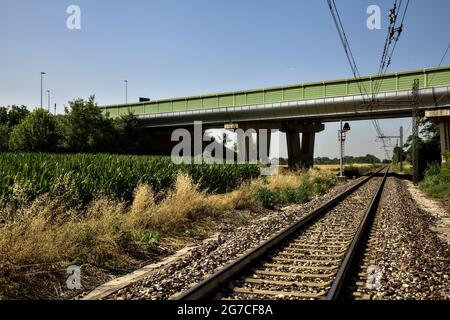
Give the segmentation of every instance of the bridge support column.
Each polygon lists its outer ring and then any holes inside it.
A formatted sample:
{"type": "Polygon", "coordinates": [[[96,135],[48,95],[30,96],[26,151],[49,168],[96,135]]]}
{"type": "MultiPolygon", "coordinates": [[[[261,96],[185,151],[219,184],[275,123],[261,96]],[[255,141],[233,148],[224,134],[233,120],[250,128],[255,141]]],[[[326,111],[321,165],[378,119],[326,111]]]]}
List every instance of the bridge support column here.
{"type": "Polygon", "coordinates": [[[445,163],[446,159],[444,155],[445,153],[450,151],[450,108],[443,108],[438,110],[426,111],[426,117],[430,119],[435,123],[439,124],[440,130],[441,149],[442,157],[442,162],[445,163]]]}
{"type": "Polygon", "coordinates": [[[302,162],[299,131],[295,130],[287,130],[286,133],[287,142],[288,160],[289,169],[297,169],[302,167],[302,162]]]}
{"type": "Polygon", "coordinates": [[[302,135],[301,159],[302,165],[303,167],[307,167],[308,168],[313,167],[314,163],[314,156],[315,136],[315,132],[303,132],[302,135]]]}
{"type": "Polygon", "coordinates": [[[313,166],[314,162],[314,156],[315,134],[324,130],[324,124],[302,124],[290,123],[285,125],[282,131],[286,132],[288,155],[288,163],[290,169],[309,168],[313,166]],[[300,143],[300,138],[299,133],[302,133],[301,146],[300,143]]]}

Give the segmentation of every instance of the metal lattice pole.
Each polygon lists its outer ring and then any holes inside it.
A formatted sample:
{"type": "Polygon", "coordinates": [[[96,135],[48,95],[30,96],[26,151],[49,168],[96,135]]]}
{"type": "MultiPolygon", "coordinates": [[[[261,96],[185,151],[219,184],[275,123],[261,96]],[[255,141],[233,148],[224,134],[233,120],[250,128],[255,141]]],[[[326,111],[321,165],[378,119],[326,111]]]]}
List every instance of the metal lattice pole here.
{"type": "Polygon", "coordinates": [[[412,117],[413,125],[412,123],[413,132],[412,151],[413,173],[413,182],[416,186],[419,182],[419,125],[418,121],[419,105],[419,80],[415,78],[413,85],[413,89],[412,94],[413,98],[412,105],[412,117]]]}
{"type": "Polygon", "coordinates": [[[403,139],[404,141],[403,134],[404,136],[403,128],[401,125],[400,130],[400,172],[403,172],[403,163],[404,143],[403,139]]]}

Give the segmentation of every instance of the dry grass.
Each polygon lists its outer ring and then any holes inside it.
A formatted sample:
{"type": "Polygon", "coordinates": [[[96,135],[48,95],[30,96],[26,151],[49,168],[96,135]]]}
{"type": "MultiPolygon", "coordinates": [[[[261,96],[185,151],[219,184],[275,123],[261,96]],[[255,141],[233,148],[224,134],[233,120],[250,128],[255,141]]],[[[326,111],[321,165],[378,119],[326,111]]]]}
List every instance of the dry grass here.
{"type": "Polygon", "coordinates": [[[11,279],[20,284],[26,271],[45,271],[56,263],[66,267],[71,264],[92,266],[113,270],[123,268],[136,263],[134,252],[148,252],[150,243],[149,238],[157,234],[162,237],[172,237],[194,228],[208,232],[211,225],[210,221],[222,212],[238,209],[246,209],[257,206],[251,196],[251,191],[263,185],[273,190],[298,186],[303,181],[314,179],[325,174],[314,171],[263,178],[244,184],[231,193],[217,195],[209,195],[201,191],[187,174],[179,174],[174,188],[163,197],[157,194],[147,185],[141,185],[135,190],[133,203],[127,208],[123,202],[103,197],[93,200],[86,210],[67,209],[59,197],[44,195],[29,203],[22,203],[15,212],[14,219],[10,219],[0,226],[0,298],[5,288],[9,288],[11,279]]]}
{"type": "Polygon", "coordinates": [[[174,189],[170,190],[162,201],[158,203],[155,202],[155,195],[149,186],[142,185],[137,189],[131,209],[130,214],[125,217],[126,224],[132,227],[149,228],[153,228],[164,232],[185,226],[210,209],[206,194],[199,190],[198,184],[195,184],[189,176],[185,174],[179,174],[174,189]]]}
{"type": "Polygon", "coordinates": [[[20,218],[10,222],[3,226],[0,233],[0,264],[2,268],[14,269],[23,266],[77,261],[83,263],[90,263],[96,265],[107,265],[111,262],[125,263],[129,261],[120,248],[121,234],[121,226],[124,215],[124,205],[119,202],[102,198],[92,202],[85,215],[75,216],[62,222],[51,219],[46,214],[50,208],[38,199],[34,201],[28,206],[20,208],[20,218]]]}
{"type": "Polygon", "coordinates": [[[14,220],[7,221],[0,229],[0,269],[4,272],[17,272],[24,266],[53,264],[57,262],[84,264],[90,264],[101,267],[111,268],[124,266],[132,262],[129,253],[139,242],[143,232],[155,230],[160,233],[170,233],[178,229],[188,228],[190,224],[211,210],[211,205],[207,197],[187,175],[179,174],[175,188],[169,192],[165,198],[156,204],[154,192],[146,185],[142,185],[137,188],[132,206],[127,210],[124,203],[103,197],[93,201],[86,210],[68,215],[63,206],[59,206],[47,196],[43,196],[26,205],[21,206],[17,211],[14,220]]]}

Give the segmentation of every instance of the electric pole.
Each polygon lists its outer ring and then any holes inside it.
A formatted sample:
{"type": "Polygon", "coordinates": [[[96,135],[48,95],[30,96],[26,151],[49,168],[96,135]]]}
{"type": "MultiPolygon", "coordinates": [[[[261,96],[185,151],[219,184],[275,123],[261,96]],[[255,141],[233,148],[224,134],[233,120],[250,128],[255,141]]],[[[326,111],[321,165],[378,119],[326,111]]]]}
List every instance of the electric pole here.
{"type": "Polygon", "coordinates": [[[401,125],[400,130],[400,150],[401,148],[400,155],[400,172],[403,172],[403,161],[404,145],[403,128],[401,125]]]}
{"type": "Polygon", "coordinates": [[[413,181],[414,185],[418,185],[420,177],[419,176],[419,131],[418,116],[419,110],[418,112],[419,104],[419,80],[415,79],[413,84],[412,97],[413,95],[412,108],[412,117],[413,125],[412,123],[413,132],[412,151],[413,173],[413,181]]]}
{"type": "Polygon", "coordinates": [[[48,111],[50,114],[50,90],[47,90],[48,100],[48,111]]]}
{"type": "Polygon", "coordinates": [[[128,103],[128,80],[124,80],[125,84],[125,92],[126,90],[125,95],[125,101],[127,105],[128,103]]]}
{"type": "Polygon", "coordinates": [[[41,97],[40,106],[42,109],[43,107],[43,75],[47,74],[45,72],[41,72],[40,74],[41,76],[40,78],[41,82],[40,80],[41,88],[41,94],[40,99],[41,97]]]}
{"type": "Polygon", "coordinates": [[[340,124],[339,136],[340,148],[340,175],[339,175],[342,179],[344,171],[343,168],[343,167],[344,145],[343,128],[342,124],[343,124],[341,119],[340,124]]]}

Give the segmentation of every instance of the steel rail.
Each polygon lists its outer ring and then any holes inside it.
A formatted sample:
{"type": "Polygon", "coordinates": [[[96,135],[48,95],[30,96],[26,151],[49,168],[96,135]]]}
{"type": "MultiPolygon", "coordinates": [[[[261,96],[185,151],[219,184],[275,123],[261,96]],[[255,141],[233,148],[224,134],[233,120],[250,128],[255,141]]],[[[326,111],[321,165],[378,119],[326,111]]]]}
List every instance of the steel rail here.
{"type": "Polygon", "coordinates": [[[298,221],[280,232],[254,249],[239,258],[186,291],[175,298],[175,300],[197,300],[206,299],[214,293],[225,284],[228,283],[267,253],[278,246],[289,238],[303,227],[308,225],[317,218],[323,215],[338,204],[342,200],[366,183],[386,168],[385,166],[335,197],[308,215],[302,218],[298,221]]]}
{"type": "Polygon", "coordinates": [[[364,244],[364,237],[370,229],[371,223],[377,211],[389,170],[387,169],[383,179],[367,210],[349,247],[342,263],[327,295],[325,300],[336,300],[342,297],[344,285],[347,281],[350,274],[351,268],[355,262],[357,254],[360,251],[364,244]]]}

